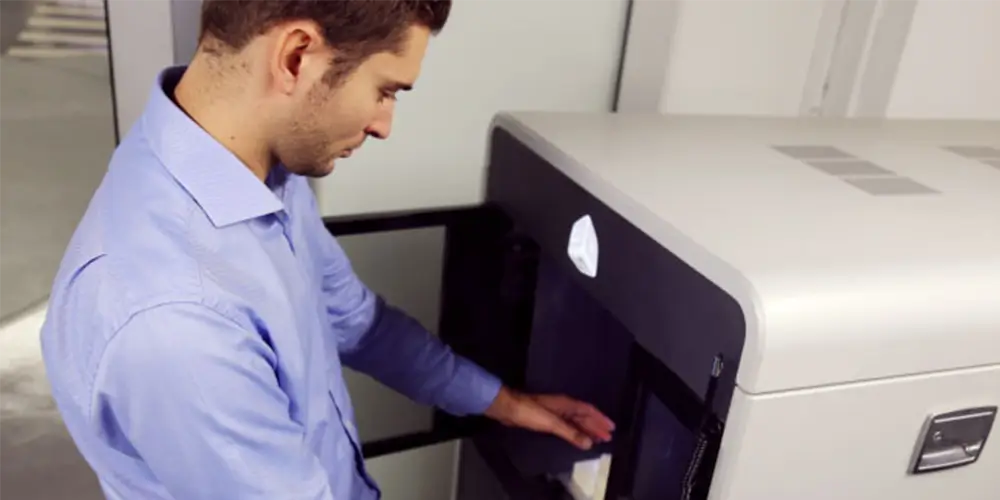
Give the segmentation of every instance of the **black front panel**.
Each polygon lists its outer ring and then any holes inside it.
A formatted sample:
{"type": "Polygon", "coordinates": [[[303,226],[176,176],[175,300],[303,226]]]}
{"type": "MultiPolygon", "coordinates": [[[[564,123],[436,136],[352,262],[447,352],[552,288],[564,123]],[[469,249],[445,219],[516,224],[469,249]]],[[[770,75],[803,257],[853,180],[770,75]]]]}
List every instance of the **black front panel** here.
{"type": "Polygon", "coordinates": [[[629,360],[628,376],[619,414],[621,425],[619,435],[615,439],[613,458],[607,489],[610,499],[649,500],[703,500],[708,497],[724,425],[710,409],[717,393],[718,378],[714,377],[706,394],[702,397],[694,393],[673,373],[643,348],[635,344],[629,360]]]}
{"type": "MultiPolygon", "coordinates": [[[[630,352],[633,343],[631,334],[595,300],[577,285],[549,259],[543,257],[539,265],[525,379],[525,390],[538,394],[564,394],[589,403],[614,419],[618,418],[622,394],[625,386],[630,352]]],[[[608,444],[583,452],[553,436],[511,429],[503,440],[512,462],[527,477],[571,471],[574,462],[595,457],[611,450],[608,444]]]]}
{"type": "Polygon", "coordinates": [[[682,491],[687,466],[692,457],[697,440],[697,436],[684,427],[675,414],[671,412],[661,399],[647,394],[643,412],[636,423],[641,439],[636,443],[631,496],[633,500],[659,500],[677,498],[678,492],[682,491]]]}
{"type": "Polygon", "coordinates": [[[715,437],[720,425],[706,401],[713,401],[713,391],[697,393],[634,341],[633,335],[568,273],[547,256],[541,256],[538,261],[534,293],[534,313],[529,328],[523,388],[532,393],[564,394],[593,404],[619,424],[612,442],[600,444],[590,450],[582,451],[553,436],[517,429],[496,427],[473,440],[496,473],[504,477],[501,481],[510,496],[517,498],[552,498],[551,487],[562,488],[553,476],[570,473],[575,462],[595,458],[604,453],[612,453],[612,475],[608,490],[616,498],[673,500],[706,498],[695,494],[704,474],[712,472],[713,462],[696,459],[699,444],[715,437]]]}
{"type": "Polygon", "coordinates": [[[495,129],[492,139],[487,192],[488,202],[501,207],[519,229],[537,242],[542,254],[606,309],[633,335],[637,342],[679,377],[694,393],[703,395],[707,390],[714,359],[721,354],[725,368],[719,381],[714,411],[724,420],[735,386],[735,378],[744,342],[745,328],[743,314],[737,302],[729,295],[591,195],[504,130],[495,129]],[[591,216],[599,239],[600,259],[596,278],[588,278],[577,271],[565,253],[571,225],[583,215],[591,216]]]}

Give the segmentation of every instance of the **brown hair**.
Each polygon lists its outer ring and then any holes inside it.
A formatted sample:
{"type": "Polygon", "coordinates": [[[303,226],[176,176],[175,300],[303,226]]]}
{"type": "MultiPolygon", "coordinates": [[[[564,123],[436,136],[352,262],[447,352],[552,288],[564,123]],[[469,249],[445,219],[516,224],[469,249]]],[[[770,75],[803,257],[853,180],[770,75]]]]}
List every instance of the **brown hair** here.
{"type": "Polygon", "coordinates": [[[424,26],[436,34],[445,26],[451,7],[451,0],[204,0],[202,8],[200,41],[207,51],[218,53],[221,49],[240,50],[254,38],[280,23],[295,20],[311,20],[320,27],[327,44],[338,51],[330,74],[326,75],[327,82],[333,84],[355,68],[368,57],[378,52],[399,50],[408,29],[414,25],[424,26]]]}

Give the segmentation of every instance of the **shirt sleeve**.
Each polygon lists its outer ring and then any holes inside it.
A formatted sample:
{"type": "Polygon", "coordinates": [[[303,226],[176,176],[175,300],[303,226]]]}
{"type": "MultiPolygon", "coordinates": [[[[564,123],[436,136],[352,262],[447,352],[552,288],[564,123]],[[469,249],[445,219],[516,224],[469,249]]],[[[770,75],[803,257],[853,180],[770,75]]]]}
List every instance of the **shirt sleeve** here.
{"type": "Polygon", "coordinates": [[[503,385],[499,379],[471,361],[458,355],[414,319],[386,301],[366,287],[354,272],[342,248],[325,228],[313,203],[314,239],[320,251],[320,266],[323,271],[323,291],[326,313],[338,337],[338,350],[345,365],[370,376],[419,403],[436,406],[453,415],[483,414],[492,403],[503,385]]]}
{"type": "Polygon", "coordinates": [[[275,356],[258,334],[246,330],[213,309],[194,303],[174,303],[147,310],[136,315],[116,333],[105,353],[95,383],[94,416],[103,434],[121,450],[143,460],[173,498],[214,500],[219,498],[333,500],[326,472],[305,444],[304,429],[288,416],[289,401],[275,377],[275,356]]]}

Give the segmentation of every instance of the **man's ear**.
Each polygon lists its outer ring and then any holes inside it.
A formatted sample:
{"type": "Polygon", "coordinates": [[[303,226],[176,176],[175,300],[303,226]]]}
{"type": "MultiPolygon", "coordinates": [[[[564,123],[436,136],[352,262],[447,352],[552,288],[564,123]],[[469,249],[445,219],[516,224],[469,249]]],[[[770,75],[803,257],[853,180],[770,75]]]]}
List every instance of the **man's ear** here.
{"type": "Polygon", "coordinates": [[[279,91],[286,94],[291,94],[304,85],[308,89],[315,80],[322,76],[330,60],[329,51],[317,25],[310,21],[296,21],[287,23],[275,28],[273,48],[270,60],[270,69],[272,80],[279,91]]]}

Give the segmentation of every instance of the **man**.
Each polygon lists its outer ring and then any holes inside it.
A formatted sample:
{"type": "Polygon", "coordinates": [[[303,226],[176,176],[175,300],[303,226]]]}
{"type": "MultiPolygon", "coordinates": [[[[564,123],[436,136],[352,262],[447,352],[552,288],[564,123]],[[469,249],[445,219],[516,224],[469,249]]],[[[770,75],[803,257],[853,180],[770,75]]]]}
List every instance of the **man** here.
{"type": "Polygon", "coordinates": [[[55,398],[73,438],[111,499],[377,499],[379,490],[365,471],[341,364],[366,373],[414,399],[457,415],[482,413],[509,425],[553,433],[582,448],[610,438],[612,423],[591,406],[562,396],[528,396],[514,393],[473,363],[455,355],[413,320],[384,302],[357,279],[339,245],[325,230],[305,178],[326,176],[368,138],[388,138],[397,93],[414,86],[430,35],[443,28],[451,5],[445,1],[255,1],[205,0],[199,49],[189,67],[164,70],[152,91],[146,110],[115,152],[108,171],[72,241],[56,280],[42,337],[44,355],[55,398]]]}

